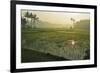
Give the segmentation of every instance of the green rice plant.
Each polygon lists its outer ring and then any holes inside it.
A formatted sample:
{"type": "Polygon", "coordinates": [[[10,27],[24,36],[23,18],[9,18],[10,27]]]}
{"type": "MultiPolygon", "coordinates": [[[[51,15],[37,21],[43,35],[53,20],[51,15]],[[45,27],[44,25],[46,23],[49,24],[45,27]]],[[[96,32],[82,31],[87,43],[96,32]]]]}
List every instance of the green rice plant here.
{"type": "Polygon", "coordinates": [[[90,51],[90,41],[89,36],[90,36],[88,31],[84,30],[74,30],[72,31],[68,30],[68,31],[64,29],[63,30],[59,29],[61,30],[56,29],[58,30],[54,29],[56,30],[52,29],[54,30],[50,29],[52,30],[48,29],[36,29],[38,30],[26,31],[22,31],[22,35],[21,38],[22,38],[21,42],[22,46],[20,47],[29,49],[33,50],[47,54],[49,54],[65,58],[65,59],[76,60],[82,60],[89,59],[90,55],[89,53],[90,51]]]}

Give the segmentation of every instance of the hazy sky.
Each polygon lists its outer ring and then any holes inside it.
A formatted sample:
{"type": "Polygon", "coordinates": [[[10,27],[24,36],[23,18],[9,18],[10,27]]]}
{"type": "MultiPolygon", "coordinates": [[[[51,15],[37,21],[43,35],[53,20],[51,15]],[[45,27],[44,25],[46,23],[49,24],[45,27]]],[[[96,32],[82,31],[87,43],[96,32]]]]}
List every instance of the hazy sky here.
{"type": "MultiPolygon", "coordinates": [[[[82,13],[68,12],[59,12],[45,11],[32,11],[28,10],[29,12],[33,12],[31,13],[38,15],[36,16],[40,18],[38,19],[44,21],[49,22],[55,24],[70,24],[73,22],[69,19],[72,18],[73,18],[77,21],[84,19],[90,19],[90,14],[88,13],[82,13]]],[[[22,17],[26,11],[27,10],[22,10],[22,17]]]]}

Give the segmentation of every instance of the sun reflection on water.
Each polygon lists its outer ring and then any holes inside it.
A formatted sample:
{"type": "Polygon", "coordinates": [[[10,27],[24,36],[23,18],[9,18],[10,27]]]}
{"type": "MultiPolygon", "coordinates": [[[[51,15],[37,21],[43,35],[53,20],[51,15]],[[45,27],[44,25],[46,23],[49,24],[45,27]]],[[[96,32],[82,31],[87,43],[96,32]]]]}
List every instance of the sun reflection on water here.
{"type": "Polygon", "coordinates": [[[75,40],[68,40],[69,44],[73,46],[77,43],[76,42],[75,40]]]}

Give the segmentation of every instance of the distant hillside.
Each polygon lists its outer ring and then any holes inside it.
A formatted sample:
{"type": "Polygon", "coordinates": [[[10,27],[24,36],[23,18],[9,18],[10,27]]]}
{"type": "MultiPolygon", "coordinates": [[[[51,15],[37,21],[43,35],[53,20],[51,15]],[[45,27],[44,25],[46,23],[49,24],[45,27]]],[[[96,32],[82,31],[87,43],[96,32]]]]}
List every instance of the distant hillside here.
{"type": "Polygon", "coordinates": [[[76,21],[75,28],[78,29],[82,29],[89,30],[90,28],[90,20],[81,20],[77,22],[76,21]]]}
{"type": "MultiPolygon", "coordinates": [[[[28,26],[32,26],[33,25],[37,28],[68,28],[72,26],[69,22],[69,24],[65,23],[67,24],[54,24],[49,22],[38,20],[38,22],[37,20],[35,24],[30,22],[30,20],[28,26]]],[[[90,29],[90,20],[79,20],[81,21],[77,21],[74,25],[74,28],[77,29],[86,29],[84,30],[89,29],[90,29]]]]}
{"type": "MultiPolygon", "coordinates": [[[[69,26],[67,25],[68,26],[61,24],[54,24],[44,21],[39,20],[36,24],[36,27],[39,28],[64,28],[69,26]]],[[[90,28],[90,20],[81,20],[77,22],[76,23],[74,27],[77,29],[84,29],[87,30],[85,29],[89,30],[90,28]]]]}
{"type": "Polygon", "coordinates": [[[53,27],[53,23],[52,25],[51,23],[39,20],[36,25],[37,28],[47,28],[50,27],[48,28],[53,27]]]}
{"type": "Polygon", "coordinates": [[[66,25],[60,24],[55,24],[48,22],[39,20],[36,25],[37,28],[64,28],[65,26],[66,25]]]}

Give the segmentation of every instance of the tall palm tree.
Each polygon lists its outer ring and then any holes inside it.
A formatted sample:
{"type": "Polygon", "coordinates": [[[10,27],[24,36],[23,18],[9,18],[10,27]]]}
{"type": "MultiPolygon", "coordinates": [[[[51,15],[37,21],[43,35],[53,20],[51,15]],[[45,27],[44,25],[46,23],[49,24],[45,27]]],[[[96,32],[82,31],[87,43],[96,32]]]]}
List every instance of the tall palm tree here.
{"type": "Polygon", "coordinates": [[[33,14],[31,13],[30,12],[29,17],[31,20],[31,28],[32,26],[32,22],[33,14]]]}
{"type": "Polygon", "coordinates": [[[74,18],[69,19],[72,21],[72,28],[74,28],[75,20],[74,18]]]}
{"type": "Polygon", "coordinates": [[[24,16],[25,16],[27,22],[28,24],[29,12],[28,11],[27,11],[24,16]]]}
{"type": "Polygon", "coordinates": [[[34,28],[36,28],[36,24],[35,26],[36,22],[37,21],[39,20],[39,17],[36,16],[38,15],[34,14],[32,17],[34,25],[34,28]]]}
{"type": "Polygon", "coordinates": [[[21,17],[21,27],[24,28],[25,28],[25,26],[27,22],[25,18],[21,17]]]}

